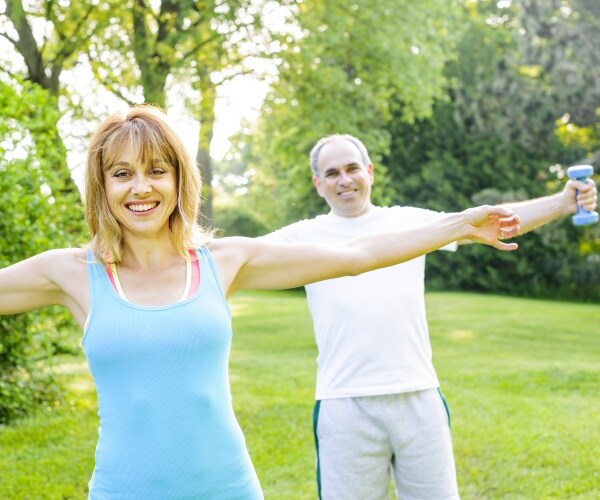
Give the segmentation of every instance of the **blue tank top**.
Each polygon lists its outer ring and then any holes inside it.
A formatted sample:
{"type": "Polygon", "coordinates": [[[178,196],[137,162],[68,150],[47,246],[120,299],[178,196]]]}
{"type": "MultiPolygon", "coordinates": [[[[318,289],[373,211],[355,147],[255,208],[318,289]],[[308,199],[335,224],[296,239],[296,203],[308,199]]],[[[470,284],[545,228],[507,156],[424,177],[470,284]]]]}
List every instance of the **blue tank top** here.
{"type": "Polygon", "coordinates": [[[89,487],[89,499],[164,499],[254,500],[263,498],[258,480],[246,449],[244,438],[233,412],[228,374],[228,365],[232,334],[230,311],[219,284],[216,269],[209,251],[204,247],[197,251],[201,275],[200,287],[192,297],[174,304],[160,307],[148,307],[132,304],[119,297],[109,280],[104,265],[93,262],[90,254],[88,267],[91,307],[82,343],[97,390],[100,424],[94,471],[89,487]]]}

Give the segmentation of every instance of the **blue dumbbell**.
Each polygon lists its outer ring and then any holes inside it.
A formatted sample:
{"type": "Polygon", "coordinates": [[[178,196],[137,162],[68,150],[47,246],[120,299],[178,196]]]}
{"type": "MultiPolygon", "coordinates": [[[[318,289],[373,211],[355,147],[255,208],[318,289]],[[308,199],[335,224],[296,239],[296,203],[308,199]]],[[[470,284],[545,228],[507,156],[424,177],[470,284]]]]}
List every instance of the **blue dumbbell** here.
{"type": "MultiPolygon", "coordinates": [[[[572,218],[574,225],[587,225],[596,223],[599,220],[599,216],[597,212],[589,211],[585,210],[583,207],[579,206],[576,214],[572,218]]],[[[589,176],[593,175],[593,167],[589,165],[579,165],[568,168],[567,173],[569,178],[585,182],[589,176]]]]}

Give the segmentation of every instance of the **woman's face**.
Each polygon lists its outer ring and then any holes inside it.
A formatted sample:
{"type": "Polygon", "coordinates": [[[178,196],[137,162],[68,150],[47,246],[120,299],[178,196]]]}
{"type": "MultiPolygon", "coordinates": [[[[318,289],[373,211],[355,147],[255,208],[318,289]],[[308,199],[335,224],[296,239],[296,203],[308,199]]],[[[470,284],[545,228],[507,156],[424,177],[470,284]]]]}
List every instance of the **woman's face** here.
{"type": "Polygon", "coordinates": [[[112,214],[121,226],[125,238],[127,234],[148,237],[169,231],[169,219],[177,205],[177,177],[175,167],[166,162],[161,158],[147,158],[143,160],[137,148],[128,148],[115,158],[115,162],[104,169],[104,185],[109,208],[112,214]]]}

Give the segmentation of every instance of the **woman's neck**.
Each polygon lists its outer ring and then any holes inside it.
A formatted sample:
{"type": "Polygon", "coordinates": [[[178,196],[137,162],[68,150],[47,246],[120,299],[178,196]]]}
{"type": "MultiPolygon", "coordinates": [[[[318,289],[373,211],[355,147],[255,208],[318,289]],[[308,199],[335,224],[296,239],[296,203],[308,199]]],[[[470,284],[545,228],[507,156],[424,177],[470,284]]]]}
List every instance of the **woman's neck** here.
{"type": "Polygon", "coordinates": [[[170,266],[176,261],[181,261],[182,258],[176,250],[170,238],[166,239],[165,238],[159,239],[154,238],[150,239],[136,238],[133,242],[130,238],[124,241],[122,257],[119,266],[125,268],[133,270],[144,270],[159,269],[170,266]]]}

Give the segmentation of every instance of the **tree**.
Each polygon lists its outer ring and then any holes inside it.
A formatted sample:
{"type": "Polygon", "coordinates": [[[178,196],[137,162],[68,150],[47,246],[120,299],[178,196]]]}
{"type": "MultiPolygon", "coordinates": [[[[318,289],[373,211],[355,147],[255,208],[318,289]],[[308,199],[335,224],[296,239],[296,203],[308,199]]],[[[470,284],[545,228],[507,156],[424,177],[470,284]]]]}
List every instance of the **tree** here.
{"type": "Polygon", "coordinates": [[[163,0],[153,3],[142,0],[129,0],[112,20],[110,28],[101,35],[95,37],[89,54],[90,61],[98,80],[116,95],[130,104],[145,102],[167,107],[167,92],[178,82],[184,82],[195,90],[192,100],[187,101],[192,114],[200,123],[197,158],[204,181],[204,214],[210,220],[212,216],[212,169],[210,150],[215,118],[214,109],[218,87],[227,79],[245,72],[243,61],[248,52],[263,53],[268,52],[268,31],[263,28],[261,10],[267,2],[252,0],[221,1],[163,0]]]}
{"type": "Polygon", "coordinates": [[[568,115],[570,121],[580,126],[590,126],[598,123],[598,105],[600,101],[600,54],[597,49],[600,44],[600,4],[594,0],[521,0],[516,2],[515,33],[520,51],[520,62],[523,67],[538,73],[537,77],[543,88],[547,89],[547,96],[554,102],[555,114],[559,116],[568,115]]]}
{"type": "MultiPolygon", "coordinates": [[[[0,268],[34,254],[59,246],[75,246],[81,243],[81,219],[74,215],[73,207],[60,202],[50,186],[60,184],[60,172],[54,168],[63,158],[64,152],[56,139],[58,115],[56,98],[35,84],[12,79],[8,84],[0,79],[0,235],[0,268]]],[[[55,329],[66,326],[66,315],[55,310],[0,318],[0,423],[4,423],[24,414],[42,402],[54,401],[58,396],[58,390],[48,369],[55,344],[60,338],[55,329]]]]}
{"type": "MultiPolygon", "coordinates": [[[[249,166],[277,190],[275,197],[279,202],[270,221],[276,225],[322,211],[322,205],[312,192],[307,158],[310,148],[321,136],[338,132],[352,133],[362,138],[376,161],[388,150],[390,137],[386,127],[392,115],[390,103],[395,95],[403,102],[402,119],[410,122],[419,117],[427,116],[435,99],[443,97],[446,81],[443,71],[446,61],[454,56],[454,47],[460,33],[459,6],[457,2],[430,0],[423,2],[358,0],[350,4],[338,1],[308,0],[300,4],[297,18],[300,34],[290,33],[282,37],[279,70],[272,89],[263,107],[260,122],[250,142],[256,162],[249,166]]],[[[385,202],[393,191],[385,182],[378,181],[375,196],[385,202]]],[[[264,186],[255,179],[252,188],[259,199],[264,186]]],[[[378,175],[381,180],[385,173],[381,170],[378,175]]]]}
{"type": "MultiPolygon", "coordinates": [[[[507,8],[500,8],[496,2],[477,2],[477,9],[470,3],[469,18],[459,51],[460,57],[447,65],[446,73],[450,81],[449,100],[435,103],[432,117],[408,125],[400,115],[390,123],[390,132],[393,138],[389,157],[384,159],[391,179],[399,192],[396,202],[449,211],[459,210],[475,203],[502,203],[544,195],[559,190],[565,166],[584,160],[598,144],[590,134],[571,134],[562,117],[565,113],[583,117],[586,111],[578,109],[579,101],[564,98],[571,92],[564,88],[564,83],[552,80],[541,62],[549,59],[546,52],[538,50],[542,45],[552,52],[557,42],[543,44],[534,35],[524,41],[520,19],[525,15],[518,1],[507,8]],[[522,50],[526,42],[537,49],[522,50]]],[[[439,252],[429,259],[428,273],[430,285],[439,288],[469,289],[531,295],[577,298],[596,300],[600,297],[600,277],[598,271],[598,228],[577,229],[567,219],[545,227],[520,239],[520,250],[513,254],[493,254],[475,246],[462,249],[456,256],[439,252]],[[460,269],[460,273],[447,273],[450,267],[460,269]],[[510,268],[510,279],[505,278],[510,268]]],[[[585,57],[586,48],[577,49],[576,38],[568,38],[573,48],[564,53],[561,65],[576,66],[578,58],[585,57]]],[[[587,100],[584,105],[599,108],[600,102],[587,100]]],[[[567,24],[580,17],[573,14],[563,19],[567,24]]],[[[582,37],[577,40],[585,46],[590,39],[582,37]]],[[[570,32],[578,33],[576,26],[570,26],[570,32]]]]}
{"type": "MultiPolygon", "coordinates": [[[[64,90],[62,75],[77,64],[79,52],[85,47],[93,33],[102,28],[110,2],[90,4],[82,1],[61,2],[45,1],[24,3],[20,0],[6,0],[0,6],[0,39],[11,49],[3,52],[0,73],[0,191],[1,233],[4,237],[0,243],[0,267],[53,247],[80,244],[85,234],[79,193],[71,177],[66,158],[66,149],[59,133],[60,102],[69,103],[69,97],[64,90]]],[[[25,413],[42,401],[58,397],[48,372],[49,356],[53,351],[52,343],[60,337],[56,330],[67,325],[64,314],[48,310],[24,316],[1,318],[0,327],[0,421],[6,421],[25,413]]]]}
{"type": "MultiPolygon", "coordinates": [[[[47,104],[59,110],[59,98],[62,93],[61,75],[76,65],[81,52],[86,49],[92,36],[102,30],[107,20],[108,12],[113,5],[113,1],[94,3],[76,0],[67,3],[48,0],[28,3],[26,8],[21,0],[4,0],[5,8],[0,13],[0,37],[9,42],[14,51],[5,55],[0,72],[7,76],[15,76],[36,84],[47,91],[53,97],[47,104]]],[[[58,130],[58,121],[62,115],[55,113],[51,115],[56,117],[56,123],[47,125],[56,129],[52,135],[57,151],[62,151],[61,158],[57,158],[58,163],[53,168],[60,173],[55,184],[51,185],[58,203],[71,204],[76,197],[77,191],[66,162],[66,150],[58,130]]]]}

